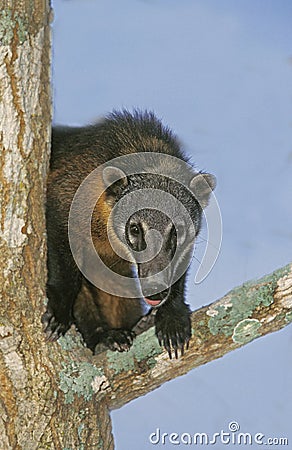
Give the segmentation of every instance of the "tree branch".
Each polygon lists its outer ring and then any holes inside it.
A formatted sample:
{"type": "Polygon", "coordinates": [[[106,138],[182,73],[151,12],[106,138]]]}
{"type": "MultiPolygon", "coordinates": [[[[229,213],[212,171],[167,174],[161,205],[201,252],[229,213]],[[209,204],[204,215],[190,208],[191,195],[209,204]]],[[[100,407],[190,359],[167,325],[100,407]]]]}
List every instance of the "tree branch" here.
{"type": "Polygon", "coordinates": [[[242,346],[261,336],[278,330],[289,324],[292,320],[292,263],[257,281],[251,281],[236,288],[219,300],[194,312],[192,316],[192,326],[193,334],[189,348],[185,355],[177,360],[170,360],[166,352],[159,347],[153,327],[136,338],[133,346],[128,353],[121,354],[109,351],[105,352],[98,356],[93,357],[92,361],[97,367],[102,368],[102,372],[96,381],[94,390],[100,394],[105,393],[109,400],[109,404],[112,409],[120,407],[131,400],[155,389],[167,381],[184,374],[196,367],[218,358],[229,352],[242,346]]]}

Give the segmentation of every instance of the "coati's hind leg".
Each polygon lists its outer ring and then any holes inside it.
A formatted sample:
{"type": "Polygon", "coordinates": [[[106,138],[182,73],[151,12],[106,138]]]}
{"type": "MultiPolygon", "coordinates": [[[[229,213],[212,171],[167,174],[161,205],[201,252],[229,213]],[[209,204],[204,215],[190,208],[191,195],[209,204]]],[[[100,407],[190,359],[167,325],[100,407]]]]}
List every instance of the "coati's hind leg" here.
{"type": "Polygon", "coordinates": [[[51,247],[49,241],[48,246],[48,272],[47,293],[48,301],[47,308],[41,319],[43,324],[47,341],[55,341],[68,330],[73,322],[73,305],[80,289],[81,285],[81,275],[75,265],[65,259],[63,255],[57,250],[51,247]]]}

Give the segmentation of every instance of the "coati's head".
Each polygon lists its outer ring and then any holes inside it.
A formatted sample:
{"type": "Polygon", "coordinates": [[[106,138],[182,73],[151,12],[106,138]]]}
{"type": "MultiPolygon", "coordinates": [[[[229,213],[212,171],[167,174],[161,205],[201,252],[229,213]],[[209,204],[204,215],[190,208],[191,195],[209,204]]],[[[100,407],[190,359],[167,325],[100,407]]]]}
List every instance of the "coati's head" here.
{"type": "MultiPolygon", "coordinates": [[[[152,307],[157,307],[163,304],[168,298],[173,285],[185,274],[191,260],[195,239],[200,230],[202,213],[203,209],[207,206],[210,195],[215,186],[215,179],[212,175],[205,173],[195,173],[191,170],[184,174],[183,182],[178,181],[171,176],[160,175],[156,166],[156,174],[150,169],[144,172],[126,174],[121,167],[107,166],[103,171],[104,184],[108,187],[106,191],[106,200],[112,209],[108,229],[112,230],[135,267],[135,272],[138,278],[144,300],[152,307]]],[[[179,167],[172,167],[169,174],[173,173],[177,176],[180,169],[179,167]]]]}

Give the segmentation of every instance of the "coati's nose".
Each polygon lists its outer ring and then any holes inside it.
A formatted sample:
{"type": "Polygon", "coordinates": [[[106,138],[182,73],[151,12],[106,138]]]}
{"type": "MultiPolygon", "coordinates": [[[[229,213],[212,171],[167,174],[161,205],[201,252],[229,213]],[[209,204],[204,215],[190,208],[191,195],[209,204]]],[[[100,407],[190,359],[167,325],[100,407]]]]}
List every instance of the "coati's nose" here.
{"type": "Polygon", "coordinates": [[[165,285],[159,285],[155,284],[157,285],[149,286],[147,287],[147,291],[150,292],[158,292],[152,295],[148,295],[144,297],[144,299],[151,307],[157,306],[164,300],[165,300],[169,292],[169,287],[165,285]]]}

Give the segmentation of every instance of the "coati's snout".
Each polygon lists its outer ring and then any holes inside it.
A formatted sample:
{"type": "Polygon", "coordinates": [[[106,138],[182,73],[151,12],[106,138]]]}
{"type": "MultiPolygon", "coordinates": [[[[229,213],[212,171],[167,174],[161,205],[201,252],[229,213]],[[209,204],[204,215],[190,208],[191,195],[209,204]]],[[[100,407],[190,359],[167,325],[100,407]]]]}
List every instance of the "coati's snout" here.
{"type": "Polygon", "coordinates": [[[178,245],[177,232],[175,227],[171,220],[163,213],[156,209],[147,208],[136,212],[130,218],[126,226],[126,240],[136,262],[137,272],[143,296],[146,303],[153,307],[158,307],[168,299],[173,281],[174,274],[173,259],[178,245]]]}

